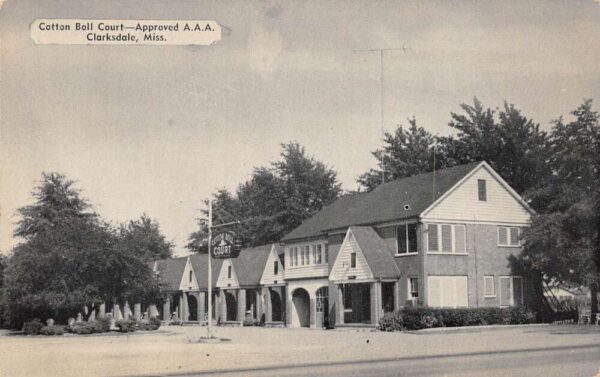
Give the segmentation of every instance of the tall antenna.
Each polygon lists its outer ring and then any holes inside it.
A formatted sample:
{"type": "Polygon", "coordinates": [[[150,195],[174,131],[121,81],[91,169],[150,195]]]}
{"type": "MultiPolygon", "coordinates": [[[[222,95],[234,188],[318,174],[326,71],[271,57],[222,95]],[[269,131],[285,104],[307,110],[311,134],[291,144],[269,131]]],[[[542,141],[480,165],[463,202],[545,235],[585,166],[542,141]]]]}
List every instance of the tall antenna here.
{"type": "MultiPolygon", "coordinates": [[[[381,112],[380,116],[381,122],[381,129],[382,139],[385,135],[384,124],[384,51],[402,51],[406,54],[406,50],[411,50],[403,45],[401,48],[369,49],[357,49],[353,51],[358,52],[379,52],[380,58],[380,100],[381,112]]],[[[385,181],[385,168],[384,157],[385,155],[382,150],[381,159],[382,179],[382,183],[386,182],[385,181]]]]}

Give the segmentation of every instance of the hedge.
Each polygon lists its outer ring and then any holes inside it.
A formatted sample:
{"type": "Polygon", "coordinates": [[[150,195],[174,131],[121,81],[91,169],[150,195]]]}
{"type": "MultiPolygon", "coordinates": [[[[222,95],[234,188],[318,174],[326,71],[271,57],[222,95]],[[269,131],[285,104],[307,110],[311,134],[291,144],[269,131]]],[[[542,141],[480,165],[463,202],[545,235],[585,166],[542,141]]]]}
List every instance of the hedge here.
{"type": "Polygon", "coordinates": [[[27,335],[36,335],[40,334],[41,330],[44,326],[40,319],[36,318],[28,322],[25,322],[22,329],[22,332],[27,335]]]}
{"type": "Polygon", "coordinates": [[[381,320],[379,328],[383,331],[393,331],[416,330],[428,328],[439,327],[478,326],[483,325],[506,324],[526,324],[535,322],[535,314],[527,309],[520,307],[513,307],[511,308],[475,308],[453,309],[413,308],[403,309],[399,311],[391,313],[386,313],[381,320]]]}
{"type": "Polygon", "coordinates": [[[64,327],[59,325],[48,325],[50,326],[45,326],[40,330],[40,334],[43,335],[51,336],[58,335],[63,335],[64,333],[64,327]]]}

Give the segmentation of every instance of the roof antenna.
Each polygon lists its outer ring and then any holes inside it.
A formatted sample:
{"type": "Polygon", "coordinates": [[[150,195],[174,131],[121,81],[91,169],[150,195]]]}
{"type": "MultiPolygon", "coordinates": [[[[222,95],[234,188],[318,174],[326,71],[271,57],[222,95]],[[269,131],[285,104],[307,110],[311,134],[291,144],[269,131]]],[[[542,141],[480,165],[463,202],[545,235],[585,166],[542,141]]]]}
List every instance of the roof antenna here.
{"type": "Polygon", "coordinates": [[[432,198],[432,202],[435,202],[435,188],[436,170],[436,146],[437,146],[434,142],[433,151],[433,181],[432,198]]]}
{"type": "MultiPolygon", "coordinates": [[[[403,45],[402,48],[386,48],[364,49],[357,49],[353,51],[358,52],[379,52],[380,58],[380,94],[381,116],[381,132],[385,143],[384,117],[384,51],[402,51],[406,54],[406,51],[412,49],[403,45]]],[[[384,158],[385,154],[382,149],[381,160],[381,184],[385,183],[385,165],[384,158]]]]}

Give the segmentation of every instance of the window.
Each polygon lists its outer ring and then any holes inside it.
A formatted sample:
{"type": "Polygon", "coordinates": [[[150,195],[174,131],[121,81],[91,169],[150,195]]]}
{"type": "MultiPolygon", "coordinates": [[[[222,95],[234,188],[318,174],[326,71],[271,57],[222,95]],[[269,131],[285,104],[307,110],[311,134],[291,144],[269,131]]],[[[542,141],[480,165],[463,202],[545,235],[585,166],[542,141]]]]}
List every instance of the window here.
{"type": "Polygon", "coordinates": [[[428,306],[433,307],[447,307],[451,308],[462,307],[468,307],[468,280],[467,276],[428,276],[428,306]]]}
{"type": "Polygon", "coordinates": [[[312,258],[313,264],[317,264],[317,258],[316,245],[312,244],[314,245],[311,245],[312,254],[312,258]]]}
{"type": "Polygon", "coordinates": [[[310,247],[311,246],[307,245],[303,247],[305,260],[307,266],[308,265],[310,264],[310,247]]]}
{"type": "Polygon", "coordinates": [[[479,201],[487,201],[486,182],[486,180],[482,179],[478,179],[478,197],[479,201]]]}
{"type": "Polygon", "coordinates": [[[484,296],[487,297],[496,297],[495,290],[494,280],[494,276],[484,276],[484,296]]]}
{"type": "Polygon", "coordinates": [[[514,306],[523,305],[523,287],[522,278],[518,276],[500,276],[500,306],[514,306]]]}
{"type": "Polygon", "coordinates": [[[231,279],[232,277],[232,266],[230,266],[232,265],[228,266],[228,278],[231,279]]]}
{"type": "Polygon", "coordinates": [[[193,273],[190,269],[189,274],[189,282],[192,282],[192,277],[193,273]]]}
{"type": "Polygon", "coordinates": [[[418,278],[414,277],[410,278],[409,279],[409,299],[414,299],[419,297],[418,290],[418,278]]]}
{"type": "Polygon", "coordinates": [[[356,268],[356,253],[351,253],[350,256],[351,257],[350,266],[352,268],[356,268]]]}
{"type": "Polygon", "coordinates": [[[498,226],[498,246],[520,246],[520,228],[518,227],[498,226]]]}
{"type": "Polygon", "coordinates": [[[466,227],[462,224],[427,224],[427,238],[428,252],[431,253],[466,254],[466,227]]]}
{"type": "Polygon", "coordinates": [[[301,261],[301,265],[304,265],[305,263],[305,257],[304,250],[305,249],[301,248],[300,253],[301,261]]]}
{"type": "Polygon", "coordinates": [[[417,252],[417,223],[412,223],[414,224],[401,225],[396,228],[397,236],[397,254],[408,254],[417,252]]]}
{"type": "Polygon", "coordinates": [[[326,244],[325,243],[324,248],[325,263],[328,263],[328,258],[329,260],[328,255],[329,257],[328,250],[328,245],[326,244]]]}
{"type": "Polygon", "coordinates": [[[316,245],[316,259],[315,263],[320,264],[322,264],[322,246],[323,245],[320,244],[316,245]]]}
{"type": "Polygon", "coordinates": [[[322,312],[327,310],[328,302],[328,287],[323,287],[319,289],[318,289],[316,293],[316,311],[318,312],[322,312]]]}
{"type": "Polygon", "coordinates": [[[278,275],[278,261],[274,261],[273,267],[274,275],[278,275]]]}

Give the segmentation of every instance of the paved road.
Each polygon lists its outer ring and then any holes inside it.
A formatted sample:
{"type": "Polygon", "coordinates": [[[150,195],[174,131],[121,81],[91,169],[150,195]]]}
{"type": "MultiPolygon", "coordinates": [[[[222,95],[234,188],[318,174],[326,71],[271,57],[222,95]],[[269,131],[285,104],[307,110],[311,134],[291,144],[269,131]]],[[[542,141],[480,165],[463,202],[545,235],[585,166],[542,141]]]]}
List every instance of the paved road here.
{"type": "Polygon", "coordinates": [[[537,376],[550,377],[581,376],[594,377],[600,375],[600,344],[591,344],[572,347],[555,347],[532,349],[517,349],[498,352],[487,352],[417,357],[410,357],[338,363],[338,362],[314,364],[309,366],[288,365],[283,367],[260,369],[239,369],[224,373],[220,371],[200,374],[188,373],[173,376],[194,376],[199,375],[222,376],[243,376],[247,377],[262,376],[378,376],[475,376],[537,376]]]}

